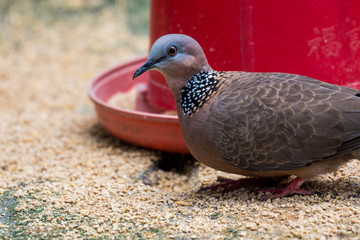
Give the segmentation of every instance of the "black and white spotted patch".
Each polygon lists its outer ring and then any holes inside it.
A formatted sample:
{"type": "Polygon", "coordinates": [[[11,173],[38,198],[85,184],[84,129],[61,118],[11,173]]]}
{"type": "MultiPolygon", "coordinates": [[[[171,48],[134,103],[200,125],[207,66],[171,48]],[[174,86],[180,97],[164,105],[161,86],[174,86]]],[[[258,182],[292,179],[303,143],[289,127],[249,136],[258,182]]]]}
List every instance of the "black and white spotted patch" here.
{"type": "Polygon", "coordinates": [[[207,72],[202,71],[195,75],[187,81],[187,86],[181,90],[181,98],[180,102],[183,110],[184,115],[188,114],[190,116],[195,113],[198,109],[202,107],[217,90],[221,84],[220,77],[219,77],[221,72],[211,70],[207,72]]]}

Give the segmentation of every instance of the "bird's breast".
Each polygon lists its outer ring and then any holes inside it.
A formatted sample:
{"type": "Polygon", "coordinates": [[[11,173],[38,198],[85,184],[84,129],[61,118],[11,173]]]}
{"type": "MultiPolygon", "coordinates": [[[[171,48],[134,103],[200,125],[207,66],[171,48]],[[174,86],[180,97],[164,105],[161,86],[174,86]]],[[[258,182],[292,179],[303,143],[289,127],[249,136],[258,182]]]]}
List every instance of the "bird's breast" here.
{"type": "Polygon", "coordinates": [[[189,115],[179,115],[179,120],[180,124],[183,134],[184,139],[192,155],[200,162],[212,168],[226,172],[238,173],[240,169],[234,167],[222,160],[221,152],[218,146],[214,140],[213,135],[212,128],[208,121],[206,112],[207,106],[205,106],[189,117],[189,115]]]}

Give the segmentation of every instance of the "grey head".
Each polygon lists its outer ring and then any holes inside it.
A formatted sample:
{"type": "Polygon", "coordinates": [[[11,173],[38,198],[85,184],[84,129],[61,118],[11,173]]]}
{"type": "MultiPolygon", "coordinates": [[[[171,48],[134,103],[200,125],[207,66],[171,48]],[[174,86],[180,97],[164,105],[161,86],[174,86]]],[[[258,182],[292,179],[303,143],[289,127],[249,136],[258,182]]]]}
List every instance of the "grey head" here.
{"type": "Polygon", "coordinates": [[[176,92],[186,85],[186,81],[196,74],[203,70],[208,72],[211,68],[208,63],[205,55],[201,47],[197,41],[187,35],[179,34],[169,34],[163,36],[156,40],[151,49],[147,61],[134,73],[133,78],[134,79],[143,73],[149,70],[156,70],[162,73],[166,79],[167,83],[175,95],[176,92]]]}

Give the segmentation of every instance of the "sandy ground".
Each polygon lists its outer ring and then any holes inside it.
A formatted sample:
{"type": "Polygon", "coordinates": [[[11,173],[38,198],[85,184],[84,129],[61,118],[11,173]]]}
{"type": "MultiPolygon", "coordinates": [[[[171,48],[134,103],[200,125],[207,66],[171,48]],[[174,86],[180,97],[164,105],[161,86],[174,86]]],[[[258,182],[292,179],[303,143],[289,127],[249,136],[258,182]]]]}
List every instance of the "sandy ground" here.
{"type": "Polygon", "coordinates": [[[196,192],[200,187],[215,183],[218,176],[237,178],[197,164],[190,157],[163,153],[132,146],[107,134],[98,123],[92,104],[88,98],[86,87],[91,78],[107,68],[146,52],[148,45],[147,34],[135,34],[127,29],[124,1],[110,1],[103,6],[104,1],[92,1],[86,6],[80,0],[72,1],[3,1],[0,10],[0,187],[0,237],[6,239],[52,238],[71,239],[275,239],[360,239],[360,161],[352,161],[335,174],[326,175],[304,184],[304,188],[320,192],[312,196],[295,196],[259,202],[260,194],[241,189],[226,193],[218,192],[196,192]]]}

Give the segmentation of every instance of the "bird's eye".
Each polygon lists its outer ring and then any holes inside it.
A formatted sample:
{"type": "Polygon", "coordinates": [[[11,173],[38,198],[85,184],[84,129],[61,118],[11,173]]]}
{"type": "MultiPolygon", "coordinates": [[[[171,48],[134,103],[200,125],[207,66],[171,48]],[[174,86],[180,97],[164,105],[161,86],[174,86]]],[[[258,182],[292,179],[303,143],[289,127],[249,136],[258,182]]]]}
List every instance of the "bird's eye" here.
{"type": "Polygon", "coordinates": [[[168,53],[170,56],[174,56],[177,52],[177,48],[173,46],[172,46],[168,48],[168,53]]]}

